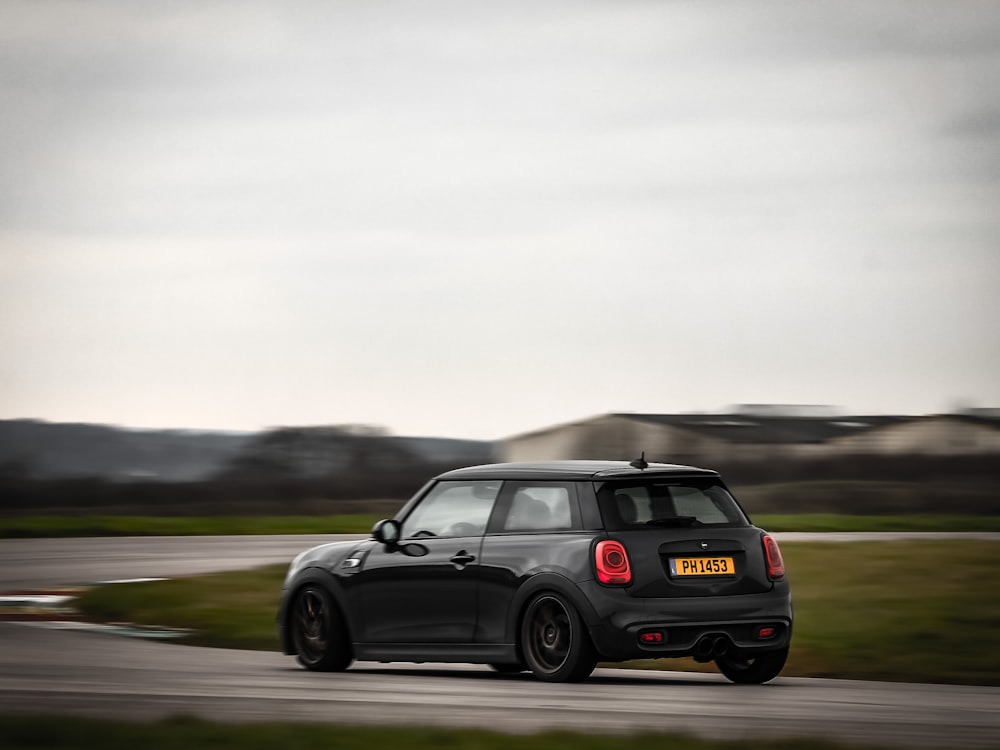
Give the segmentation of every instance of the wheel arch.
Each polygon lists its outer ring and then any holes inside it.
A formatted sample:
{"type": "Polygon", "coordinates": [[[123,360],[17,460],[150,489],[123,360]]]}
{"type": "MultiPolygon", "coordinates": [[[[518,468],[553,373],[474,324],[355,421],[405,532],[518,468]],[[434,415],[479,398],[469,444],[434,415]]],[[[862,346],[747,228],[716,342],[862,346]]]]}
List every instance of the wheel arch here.
{"type": "Polygon", "coordinates": [[[336,576],[321,568],[307,568],[297,574],[285,591],[278,616],[280,644],[284,654],[293,655],[297,654],[293,641],[289,622],[292,612],[292,605],[299,592],[308,585],[316,585],[324,589],[331,597],[339,612],[350,643],[354,643],[355,624],[353,620],[353,613],[348,605],[346,593],[336,576]]]}
{"type": "Polygon", "coordinates": [[[515,644],[519,658],[523,658],[520,641],[520,627],[529,603],[539,594],[553,592],[563,595],[577,611],[588,629],[597,624],[598,616],[592,605],[584,594],[573,581],[560,574],[549,572],[543,572],[532,576],[525,581],[513,597],[506,624],[507,641],[515,644]]]}

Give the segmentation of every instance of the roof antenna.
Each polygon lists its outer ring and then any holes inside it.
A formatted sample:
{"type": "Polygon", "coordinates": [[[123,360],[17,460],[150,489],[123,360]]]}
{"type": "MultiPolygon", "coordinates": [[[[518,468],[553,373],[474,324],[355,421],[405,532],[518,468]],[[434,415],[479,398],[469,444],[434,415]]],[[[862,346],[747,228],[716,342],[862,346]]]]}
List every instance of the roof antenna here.
{"type": "Polygon", "coordinates": [[[648,463],[645,459],[643,450],[640,457],[630,462],[629,465],[637,469],[642,470],[648,467],[648,463]]]}

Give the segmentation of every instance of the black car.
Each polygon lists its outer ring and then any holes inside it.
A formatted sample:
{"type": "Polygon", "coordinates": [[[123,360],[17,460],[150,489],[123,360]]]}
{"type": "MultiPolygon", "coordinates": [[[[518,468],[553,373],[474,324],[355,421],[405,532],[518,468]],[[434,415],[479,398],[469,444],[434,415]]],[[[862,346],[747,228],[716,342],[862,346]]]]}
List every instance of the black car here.
{"type": "Polygon", "coordinates": [[[599,662],[684,656],[715,664],[726,677],[737,683],[763,683],[780,674],[788,652],[792,628],[791,598],[781,555],[775,539],[753,525],[714,470],[638,461],[579,461],[495,464],[448,471],[427,483],[394,518],[376,523],[370,540],[326,543],[294,558],[284,584],[278,622],[283,650],[311,671],[345,670],[353,660],[484,663],[503,673],[530,670],[538,679],[554,682],[584,680],[599,662]]]}

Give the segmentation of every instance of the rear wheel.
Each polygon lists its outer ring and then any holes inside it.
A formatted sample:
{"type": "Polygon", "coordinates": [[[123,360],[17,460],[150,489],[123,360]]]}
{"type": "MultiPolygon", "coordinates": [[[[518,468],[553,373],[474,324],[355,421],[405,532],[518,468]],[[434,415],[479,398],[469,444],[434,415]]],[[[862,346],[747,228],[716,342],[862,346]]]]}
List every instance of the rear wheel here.
{"type": "Polygon", "coordinates": [[[350,645],[341,615],[328,592],[319,586],[309,585],[300,590],[294,599],[289,622],[292,640],[298,661],[306,668],[315,671],[341,671],[347,668],[352,660],[350,645]]]}
{"type": "Polygon", "coordinates": [[[558,594],[548,593],[537,596],[528,606],[521,626],[521,649],[528,667],[537,679],[550,682],[570,682],[583,680],[590,675],[596,665],[597,659],[582,620],[576,610],[558,594]]]}
{"type": "Polygon", "coordinates": [[[715,660],[716,664],[722,674],[734,683],[743,684],[762,684],[778,676],[786,662],[788,651],[787,647],[781,650],[764,652],[750,657],[742,657],[738,655],[725,656],[715,660]]]}

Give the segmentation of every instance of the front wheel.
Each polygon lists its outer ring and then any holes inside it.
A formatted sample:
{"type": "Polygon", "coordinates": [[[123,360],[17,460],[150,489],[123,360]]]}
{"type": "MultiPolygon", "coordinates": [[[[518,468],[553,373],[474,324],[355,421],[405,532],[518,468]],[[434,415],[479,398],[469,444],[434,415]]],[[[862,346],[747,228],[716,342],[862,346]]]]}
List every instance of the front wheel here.
{"type": "Polygon", "coordinates": [[[751,657],[743,657],[736,655],[727,656],[716,659],[716,663],[721,673],[731,681],[740,684],[761,684],[773,679],[779,675],[786,661],[789,651],[787,647],[780,650],[763,652],[751,657]]]}
{"type": "Polygon", "coordinates": [[[297,593],[293,603],[289,625],[297,659],[301,665],[312,671],[341,671],[347,668],[352,660],[349,640],[340,614],[329,593],[319,586],[309,585],[297,593]]]}
{"type": "Polygon", "coordinates": [[[546,593],[538,596],[530,603],[523,618],[521,630],[521,648],[527,666],[537,679],[549,682],[573,682],[585,679],[595,668],[597,660],[594,650],[581,618],[575,609],[558,594],[546,593]]]}

